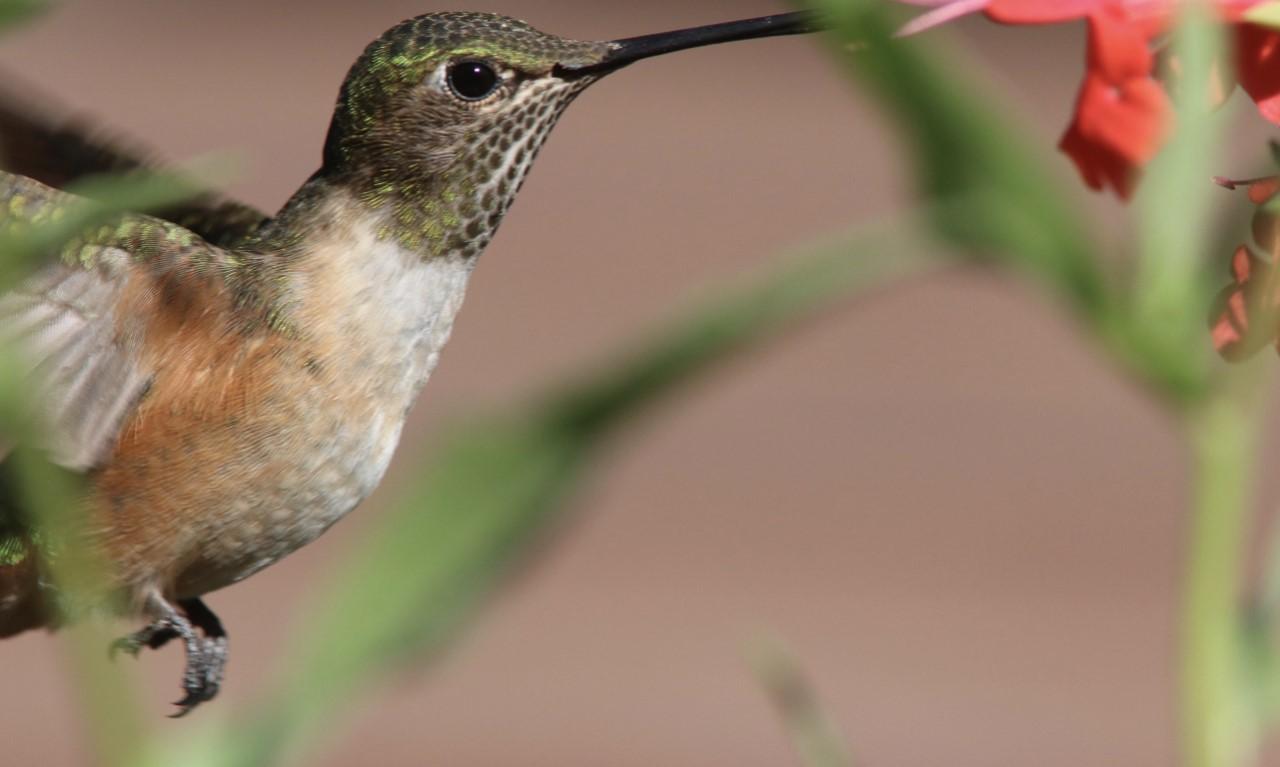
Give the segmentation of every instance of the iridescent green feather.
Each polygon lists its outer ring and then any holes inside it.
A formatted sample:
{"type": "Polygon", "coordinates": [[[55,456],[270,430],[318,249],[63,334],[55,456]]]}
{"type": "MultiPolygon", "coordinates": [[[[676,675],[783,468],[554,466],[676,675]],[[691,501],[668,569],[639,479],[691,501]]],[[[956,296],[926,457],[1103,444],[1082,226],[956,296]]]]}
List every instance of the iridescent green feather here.
{"type": "Polygon", "coordinates": [[[29,550],[29,538],[27,527],[23,522],[18,511],[11,484],[7,477],[5,462],[0,459],[0,567],[12,566],[22,563],[27,557],[29,550]]]}
{"type": "MultiPolygon", "coordinates": [[[[180,260],[195,268],[199,272],[219,264],[225,266],[228,262],[221,250],[211,246],[192,231],[169,221],[142,214],[126,213],[114,217],[106,223],[86,228],[65,241],[51,257],[56,256],[65,266],[96,270],[105,251],[112,250],[127,253],[133,261],[144,263],[162,261],[174,263],[180,260]]],[[[87,204],[84,199],[51,188],[31,179],[0,171],[0,236],[20,235],[43,226],[62,222],[74,207],[87,204]]]]}
{"type": "Polygon", "coordinates": [[[0,531],[0,567],[11,567],[22,563],[26,559],[28,550],[24,536],[13,531],[0,531]]]}

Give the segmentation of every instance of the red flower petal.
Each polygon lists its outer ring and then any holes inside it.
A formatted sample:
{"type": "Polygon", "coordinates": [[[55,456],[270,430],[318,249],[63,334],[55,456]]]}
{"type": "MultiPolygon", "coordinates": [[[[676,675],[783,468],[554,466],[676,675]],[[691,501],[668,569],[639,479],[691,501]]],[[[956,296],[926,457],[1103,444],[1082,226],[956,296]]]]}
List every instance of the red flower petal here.
{"type": "MultiPolygon", "coordinates": [[[[1232,361],[1240,361],[1246,359],[1249,355],[1239,353],[1239,345],[1243,340],[1243,336],[1230,319],[1228,310],[1223,309],[1218,312],[1218,318],[1211,323],[1211,337],[1214,347],[1223,358],[1232,361]]],[[[1241,297],[1230,288],[1218,296],[1217,303],[1222,306],[1241,297]]]]}
{"type": "Polygon", "coordinates": [[[1246,359],[1274,341],[1277,334],[1277,311],[1280,307],[1276,294],[1274,270],[1270,264],[1257,257],[1246,246],[1240,245],[1233,254],[1231,264],[1233,283],[1217,295],[1210,317],[1211,336],[1215,348],[1224,359],[1234,362],[1246,359]]]}
{"type": "Polygon", "coordinates": [[[1172,115],[1172,108],[1167,93],[1151,76],[1154,59],[1142,34],[1113,12],[1102,12],[1089,16],[1088,71],[1078,97],[1074,119],[1060,143],[1060,148],[1072,158],[1088,185],[1097,190],[1111,185],[1123,199],[1131,194],[1138,172],[1158,152],[1168,130],[1172,115]]]}
{"type": "MultiPolygon", "coordinates": [[[[1168,30],[1181,4],[1181,0],[903,0],[914,5],[932,6],[936,9],[913,22],[913,30],[983,8],[989,19],[1006,24],[1048,24],[1084,18],[1088,21],[1088,70],[1078,96],[1074,119],[1060,141],[1060,148],[1072,158],[1088,185],[1096,189],[1112,186],[1122,198],[1130,195],[1139,170],[1158,152],[1169,130],[1173,112],[1167,92],[1154,78],[1153,41],[1168,30]]],[[[1280,125],[1280,31],[1242,22],[1243,13],[1263,0],[1212,0],[1211,6],[1221,20],[1237,28],[1238,81],[1268,120],[1280,125]]],[[[1231,80],[1220,72],[1211,82],[1210,101],[1219,102],[1231,89],[1231,80]]],[[[1166,68],[1177,75],[1177,61],[1166,68]]]]}
{"type": "MultiPolygon", "coordinates": [[[[991,0],[987,5],[986,15],[994,21],[1009,24],[1030,24],[1055,23],[1084,18],[1097,13],[1107,12],[1123,19],[1149,39],[1167,30],[1177,8],[1176,0],[991,0]]],[[[1218,0],[1230,4],[1237,4],[1248,0],[1218,0]]]]}
{"type": "Polygon", "coordinates": [[[1131,196],[1136,178],[1136,170],[1133,165],[1105,147],[1090,140],[1082,134],[1077,123],[1072,123],[1060,141],[1059,148],[1072,159],[1086,184],[1094,190],[1101,191],[1110,185],[1122,199],[1126,199],[1131,196]]]}
{"type": "Polygon", "coordinates": [[[1280,32],[1274,29],[1251,24],[1242,24],[1237,27],[1237,60],[1238,77],[1242,87],[1256,103],[1261,114],[1272,123],[1280,124],[1280,32]]]}
{"type": "Polygon", "coordinates": [[[1104,82],[1089,74],[1082,88],[1075,122],[1084,137],[1107,148],[1135,167],[1142,167],[1155,156],[1163,142],[1172,117],[1172,108],[1168,96],[1160,84],[1150,77],[1135,78],[1119,86],[1104,82]]]}
{"type": "Polygon", "coordinates": [[[1081,18],[1088,15],[1103,5],[1103,0],[991,0],[986,9],[986,14],[994,21],[1009,24],[1031,24],[1054,23],[1081,18]]]}
{"type": "Polygon", "coordinates": [[[1249,185],[1247,194],[1251,202],[1257,205],[1261,205],[1274,197],[1280,190],[1280,176],[1271,176],[1252,181],[1249,185]]]}
{"type": "Polygon", "coordinates": [[[1089,29],[1087,53],[1087,64],[1090,71],[1117,85],[1133,78],[1149,76],[1153,71],[1154,57],[1149,47],[1147,34],[1140,27],[1132,23],[1121,10],[1109,7],[1088,15],[1089,29]]]}

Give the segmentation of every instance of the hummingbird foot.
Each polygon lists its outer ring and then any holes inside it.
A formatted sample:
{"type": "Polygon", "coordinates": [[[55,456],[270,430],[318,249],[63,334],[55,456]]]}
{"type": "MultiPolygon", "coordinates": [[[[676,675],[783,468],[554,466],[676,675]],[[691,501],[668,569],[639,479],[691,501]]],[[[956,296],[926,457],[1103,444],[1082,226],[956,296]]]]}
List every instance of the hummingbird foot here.
{"type": "Polygon", "coordinates": [[[223,679],[228,656],[228,642],[227,635],[216,615],[199,599],[179,600],[180,611],[156,593],[147,599],[147,609],[158,617],[151,624],[136,632],[111,643],[110,652],[113,659],[119,652],[126,652],[136,657],[143,647],[158,649],[174,639],[181,639],[185,647],[186,661],[182,683],[185,696],[174,704],[181,709],[170,716],[175,719],[184,716],[201,703],[211,700],[217,695],[223,679]]]}
{"type": "Polygon", "coordinates": [[[191,642],[187,641],[187,662],[183,677],[184,698],[175,703],[181,709],[170,716],[179,719],[200,704],[213,699],[219,691],[224,677],[228,656],[228,637],[219,619],[199,598],[179,601],[191,624],[200,630],[202,636],[198,638],[198,652],[193,653],[191,642]]]}

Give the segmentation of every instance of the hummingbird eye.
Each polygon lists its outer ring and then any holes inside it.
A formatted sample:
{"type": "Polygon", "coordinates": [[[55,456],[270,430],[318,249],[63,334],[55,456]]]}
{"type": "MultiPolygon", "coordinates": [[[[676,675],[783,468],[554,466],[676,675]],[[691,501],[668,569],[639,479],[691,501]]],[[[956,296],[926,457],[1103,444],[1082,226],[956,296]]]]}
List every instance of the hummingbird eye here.
{"type": "Polygon", "coordinates": [[[475,60],[465,60],[451,64],[447,71],[447,82],[453,93],[463,100],[472,101],[482,100],[492,94],[500,85],[500,77],[491,65],[483,61],[475,60]]]}

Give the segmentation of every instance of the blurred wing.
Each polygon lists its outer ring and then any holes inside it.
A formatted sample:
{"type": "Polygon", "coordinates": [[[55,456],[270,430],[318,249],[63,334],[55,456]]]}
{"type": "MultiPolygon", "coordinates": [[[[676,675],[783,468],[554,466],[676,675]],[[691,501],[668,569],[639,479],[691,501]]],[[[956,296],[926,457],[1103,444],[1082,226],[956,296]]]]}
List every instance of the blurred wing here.
{"type": "MultiPolygon", "coordinates": [[[[11,85],[0,91],[0,168],[41,182],[57,189],[88,176],[106,173],[126,173],[155,167],[145,152],[91,128],[84,122],[55,115],[58,110],[39,104],[43,99],[21,95],[11,85]]],[[[209,193],[156,213],[156,217],[175,223],[198,234],[208,242],[225,247],[244,239],[268,219],[266,215],[250,206],[209,193]]]]}
{"type": "Polygon", "coordinates": [[[125,339],[117,338],[113,308],[127,280],[128,254],[116,249],[105,249],[93,269],[55,265],[0,298],[0,341],[17,350],[21,372],[34,380],[32,390],[37,395],[53,430],[50,446],[58,463],[77,470],[90,469],[116,436],[119,423],[145,390],[150,375],[138,365],[136,356],[125,339]]]}
{"type": "MultiPolygon", "coordinates": [[[[155,274],[194,273],[226,267],[227,254],[172,223],[131,213],[106,226],[96,228],[62,247],[58,259],[0,298],[0,343],[15,350],[21,374],[28,377],[51,432],[47,446],[58,464],[80,471],[93,469],[113,447],[121,426],[147,391],[153,374],[142,362],[143,327],[136,317],[120,316],[127,291],[155,291],[155,274]]],[[[29,179],[0,172],[0,228],[36,224],[79,200],[29,179]]]]}

